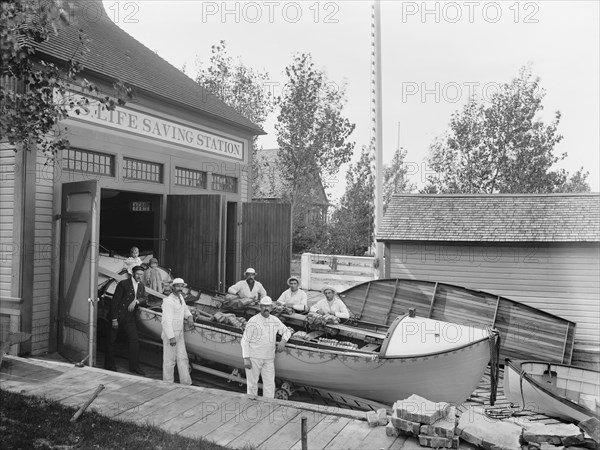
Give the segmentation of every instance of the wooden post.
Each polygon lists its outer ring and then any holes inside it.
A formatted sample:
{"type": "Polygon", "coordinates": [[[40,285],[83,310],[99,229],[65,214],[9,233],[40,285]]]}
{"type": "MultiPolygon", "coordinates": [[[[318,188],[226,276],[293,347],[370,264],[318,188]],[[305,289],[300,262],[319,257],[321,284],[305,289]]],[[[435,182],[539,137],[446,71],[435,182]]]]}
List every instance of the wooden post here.
{"type": "Polygon", "coordinates": [[[311,279],[311,268],[312,260],[311,262],[312,254],[310,253],[303,253],[301,257],[301,280],[302,286],[300,287],[304,290],[309,290],[312,288],[311,279]]]}
{"type": "Polygon", "coordinates": [[[304,415],[301,419],[301,440],[302,450],[308,450],[307,433],[307,419],[304,415]]]}
{"type": "Polygon", "coordinates": [[[78,420],[78,419],[89,406],[98,395],[104,388],[104,384],[100,384],[93,394],[91,398],[81,407],[79,409],[73,416],[69,421],[74,422],[78,420]]]}

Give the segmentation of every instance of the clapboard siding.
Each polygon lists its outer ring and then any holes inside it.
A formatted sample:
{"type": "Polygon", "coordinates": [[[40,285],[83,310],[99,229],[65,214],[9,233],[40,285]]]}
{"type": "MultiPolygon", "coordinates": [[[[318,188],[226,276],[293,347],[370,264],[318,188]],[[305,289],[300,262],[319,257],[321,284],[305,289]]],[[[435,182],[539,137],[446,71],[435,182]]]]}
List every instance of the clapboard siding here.
{"type": "Polygon", "coordinates": [[[454,243],[387,243],[390,262],[386,269],[386,277],[408,278],[442,282],[459,285],[500,295],[546,311],[577,323],[576,346],[598,346],[600,342],[600,283],[598,275],[600,268],[599,244],[529,244],[522,246],[494,244],[482,245],[454,243]]]}
{"type": "MultiPolygon", "coordinates": [[[[39,176],[36,185],[35,199],[34,250],[33,296],[32,327],[32,354],[40,354],[48,351],[50,313],[51,305],[51,277],[53,261],[58,257],[53,246],[53,200],[54,182],[53,177],[39,176]]],[[[43,167],[46,160],[43,155],[38,155],[38,168],[43,167]]]]}
{"type": "MultiPolygon", "coordinates": [[[[249,182],[249,174],[252,169],[250,164],[244,166],[244,170],[239,171],[240,176],[238,179],[238,186],[240,190],[240,195],[243,202],[250,202],[251,200],[249,189],[250,189],[249,182]]],[[[251,148],[247,151],[250,153],[253,152],[251,148]]]]}
{"type": "Polygon", "coordinates": [[[17,250],[14,237],[14,213],[15,205],[14,200],[15,178],[15,153],[13,147],[3,142],[0,146],[0,297],[5,298],[12,296],[13,256],[17,250]]]}

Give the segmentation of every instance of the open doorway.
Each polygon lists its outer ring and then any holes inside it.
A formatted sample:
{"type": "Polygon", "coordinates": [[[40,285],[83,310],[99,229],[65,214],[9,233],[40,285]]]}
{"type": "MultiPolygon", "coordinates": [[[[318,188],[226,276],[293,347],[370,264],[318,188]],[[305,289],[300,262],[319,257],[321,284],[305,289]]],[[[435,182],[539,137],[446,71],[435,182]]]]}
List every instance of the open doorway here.
{"type": "Polygon", "coordinates": [[[225,267],[226,267],[225,274],[225,285],[224,290],[238,281],[237,278],[237,266],[236,262],[238,261],[237,254],[237,232],[238,228],[237,213],[237,202],[227,202],[226,207],[226,236],[225,240],[226,244],[225,267]]]}
{"type": "Polygon", "coordinates": [[[100,244],[102,249],[116,255],[128,256],[132,246],[137,246],[140,251],[140,257],[151,254],[160,258],[160,237],[161,195],[106,189],[101,189],[100,232],[100,244]]]}
{"type": "MultiPolygon", "coordinates": [[[[160,259],[161,245],[161,219],[162,195],[126,191],[110,189],[100,189],[100,228],[99,232],[100,254],[98,261],[98,296],[100,300],[98,307],[97,334],[98,352],[98,365],[106,367],[105,360],[107,348],[110,343],[110,335],[111,323],[109,316],[111,298],[114,293],[118,280],[125,276],[124,271],[124,264],[125,257],[129,256],[131,247],[135,246],[139,248],[141,261],[147,262],[150,254],[160,259]]],[[[123,340],[124,336],[119,335],[116,347],[117,359],[127,357],[127,352],[123,350],[128,346],[123,340]]],[[[116,364],[122,365],[122,361],[116,364]]]]}

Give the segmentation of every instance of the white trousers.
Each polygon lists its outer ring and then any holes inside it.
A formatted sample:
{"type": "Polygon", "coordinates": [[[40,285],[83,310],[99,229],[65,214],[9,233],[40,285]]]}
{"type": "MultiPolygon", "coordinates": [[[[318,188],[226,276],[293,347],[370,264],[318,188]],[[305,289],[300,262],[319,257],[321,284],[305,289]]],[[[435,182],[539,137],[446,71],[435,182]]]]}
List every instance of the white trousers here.
{"type": "Polygon", "coordinates": [[[166,337],[164,333],[162,333],[163,345],[163,381],[174,382],[174,370],[176,364],[177,366],[180,382],[180,383],[186,385],[191,385],[192,383],[189,368],[189,362],[185,344],[183,331],[175,331],[176,346],[171,346],[169,341],[166,337]]]}
{"type": "Polygon", "coordinates": [[[252,365],[252,369],[245,369],[247,384],[247,394],[256,396],[258,393],[258,384],[259,376],[262,376],[263,392],[263,397],[268,398],[274,398],[275,390],[275,374],[274,359],[268,359],[250,358],[252,365]]]}

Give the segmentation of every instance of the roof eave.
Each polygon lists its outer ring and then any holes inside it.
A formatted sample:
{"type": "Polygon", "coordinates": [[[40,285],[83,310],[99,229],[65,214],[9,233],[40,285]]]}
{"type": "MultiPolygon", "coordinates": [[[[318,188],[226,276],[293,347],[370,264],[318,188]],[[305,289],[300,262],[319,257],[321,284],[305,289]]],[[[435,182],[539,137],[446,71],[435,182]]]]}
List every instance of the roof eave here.
{"type": "MultiPolygon", "coordinates": [[[[169,98],[147,90],[138,86],[132,85],[136,91],[142,93],[146,96],[157,99],[176,107],[184,109],[193,113],[202,115],[225,123],[238,129],[246,131],[255,136],[269,134],[256,124],[252,127],[243,125],[234,121],[212,113],[198,109],[184,103],[178,102],[169,98]]],[[[89,68],[84,68],[82,74],[87,74],[95,78],[110,83],[118,82],[115,78],[89,68]]],[[[36,49],[34,57],[39,54],[38,59],[59,64],[63,64],[67,61],[63,59],[47,53],[40,49],[36,49]]]]}

